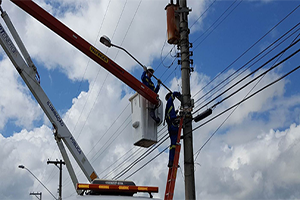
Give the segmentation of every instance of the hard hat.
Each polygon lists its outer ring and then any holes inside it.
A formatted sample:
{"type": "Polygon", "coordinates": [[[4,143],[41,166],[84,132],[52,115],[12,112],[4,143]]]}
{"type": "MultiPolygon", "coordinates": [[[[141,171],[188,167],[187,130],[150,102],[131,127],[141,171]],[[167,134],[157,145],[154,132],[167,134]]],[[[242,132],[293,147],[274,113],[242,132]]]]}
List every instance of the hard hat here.
{"type": "Polygon", "coordinates": [[[150,71],[154,72],[154,70],[150,65],[149,67],[148,65],[147,70],[150,71]]]}
{"type": "Polygon", "coordinates": [[[172,94],[172,92],[170,92],[166,94],[165,99],[167,102],[168,100],[172,94]]]}

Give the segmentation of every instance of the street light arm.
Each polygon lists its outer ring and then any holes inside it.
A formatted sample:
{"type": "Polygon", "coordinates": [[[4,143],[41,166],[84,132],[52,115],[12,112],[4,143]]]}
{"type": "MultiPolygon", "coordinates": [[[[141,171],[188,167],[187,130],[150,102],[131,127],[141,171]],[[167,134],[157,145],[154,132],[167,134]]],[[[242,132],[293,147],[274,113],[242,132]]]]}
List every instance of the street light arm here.
{"type": "Polygon", "coordinates": [[[132,58],[141,66],[144,67],[144,65],[140,62],[130,53],[125,49],[122,47],[118,46],[114,44],[111,44],[111,46],[118,48],[124,51],[132,58]]]}
{"type": "MultiPolygon", "coordinates": [[[[144,68],[144,65],[140,62],[131,54],[125,49],[124,48],[111,43],[110,42],[110,46],[112,46],[120,49],[124,51],[132,58],[141,66],[144,68]]],[[[170,92],[172,92],[166,85],[161,82],[162,85],[170,92]]],[[[158,80],[159,80],[155,75],[150,72],[155,79],[158,80]]]]}
{"type": "Polygon", "coordinates": [[[34,176],[35,179],[38,180],[41,185],[52,195],[54,199],[58,200],[51,192],[37,177],[28,169],[24,166],[23,165],[19,165],[19,168],[24,169],[25,169],[33,176],[34,176]]]}

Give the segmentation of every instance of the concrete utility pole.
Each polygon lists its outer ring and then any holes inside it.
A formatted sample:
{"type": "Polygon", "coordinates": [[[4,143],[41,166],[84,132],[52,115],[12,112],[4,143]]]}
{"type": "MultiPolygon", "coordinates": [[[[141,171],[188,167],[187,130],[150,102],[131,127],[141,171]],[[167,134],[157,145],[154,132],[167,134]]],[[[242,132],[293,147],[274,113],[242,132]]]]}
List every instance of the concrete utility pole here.
{"type": "Polygon", "coordinates": [[[193,144],[192,123],[192,116],[191,112],[192,104],[190,90],[190,75],[191,71],[190,64],[191,64],[189,47],[190,49],[189,37],[188,18],[189,10],[186,0],[179,0],[179,6],[180,24],[179,28],[180,38],[179,45],[181,53],[181,62],[182,92],[182,97],[183,95],[182,106],[184,111],[185,117],[185,125],[183,126],[184,148],[184,164],[185,186],[185,199],[189,200],[196,199],[195,190],[194,162],[193,144]]]}
{"type": "Polygon", "coordinates": [[[47,164],[54,164],[58,167],[60,171],[59,182],[59,196],[58,200],[62,200],[62,165],[65,165],[65,162],[61,160],[59,161],[49,161],[48,159],[47,164]],[[59,165],[59,166],[56,165],[60,164],[59,165]]]}

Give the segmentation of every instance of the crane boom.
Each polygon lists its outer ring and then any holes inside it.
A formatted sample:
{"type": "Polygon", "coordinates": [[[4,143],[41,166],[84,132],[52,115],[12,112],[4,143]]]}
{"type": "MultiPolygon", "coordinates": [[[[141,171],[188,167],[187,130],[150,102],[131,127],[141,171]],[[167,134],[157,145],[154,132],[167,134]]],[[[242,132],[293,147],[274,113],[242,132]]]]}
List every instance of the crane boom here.
{"type": "Polygon", "coordinates": [[[104,54],[73,31],[50,14],[31,0],[10,0],[33,17],[39,21],[71,44],[86,55],[99,64],[126,84],[145,98],[152,103],[156,105],[158,104],[158,95],[142,83],[112,60],[104,54]]]}
{"type": "Polygon", "coordinates": [[[3,27],[0,22],[0,44],[22,78],[43,110],[46,115],[52,124],[55,130],[54,134],[59,148],[66,163],[69,172],[73,182],[75,189],[78,182],[77,178],[71,165],[70,161],[64,148],[62,142],[66,145],[87,178],[90,182],[98,177],[95,171],[78,144],[51,102],[43,90],[37,78],[37,69],[28,57],[30,57],[26,50],[22,42],[10,20],[7,14],[1,10],[2,14],[1,15],[14,38],[22,53],[24,57],[27,57],[26,61],[29,63],[27,64],[10,38],[3,27]]]}

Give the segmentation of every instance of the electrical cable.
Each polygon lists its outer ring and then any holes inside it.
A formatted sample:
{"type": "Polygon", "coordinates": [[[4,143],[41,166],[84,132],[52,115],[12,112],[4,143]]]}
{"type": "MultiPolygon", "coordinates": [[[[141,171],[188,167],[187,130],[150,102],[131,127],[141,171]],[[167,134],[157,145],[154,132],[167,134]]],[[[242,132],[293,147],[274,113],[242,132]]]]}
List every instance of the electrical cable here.
{"type": "Polygon", "coordinates": [[[206,9],[195,21],[189,28],[190,30],[199,20],[199,19],[203,17],[203,16],[211,7],[216,1],[217,0],[215,0],[209,5],[208,9],[207,7],[206,9]]]}
{"type": "Polygon", "coordinates": [[[246,101],[255,95],[267,88],[279,81],[287,76],[300,68],[300,66],[297,67],[286,74],[279,78],[267,85],[262,88],[249,96],[246,98],[235,104],[224,111],[220,113],[214,117],[210,119],[193,129],[191,132],[190,132],[186,134],[190,134],[193,130],[194,131],[210,122],[220,116],[227,112],[238,105],[246,101]]]}
{"type": "MultiPolygon", "coordinates": [[[[126,158],[120,163],[104,176],[103,175],[102,179],[106,179],[107,178],[116,170],[130,157],[133,156],[143,149],[140,148],[139,149],[135,151],[130,155],[128,155],[130,156],[126,158]]],[[[118,159],[115,161],[109,166],[100,173],[97,175],[101,176],[99,175],[102,174],[109,169],[124,157],[136,147],[134,146],[124,154],[118,159]]]]}
{"type": "MultiPolygon", "coordinates": [[[[173,62],[169,65],[168,66],[164,64],[164,60],[168,57],[169,54],[171,57],[175,57],[177,55],[173,56],[171,55],[172,51],[175,47],[175,45],[173,45],[173,46],[170,50],[166,55],[163,60],[162,58],[163,50],[167,42],[167,37],[168,35],[166,31],[166,35],[164,43],[161,50],[160,57],[161,61],[159,65],[155,68],[155,72],[157,68],[158,69],[161,64],[164,65],[162,66],[168,69],[173,65],[173,62]]],[[[164,75],[159,76],[161,77],[164,75]]]]}
{"type": "MultiPolygon", "coordinates": [[[[98,99],[98,97],[108,77],[109,73],[107,72],[106,76],[98,93],[97,97],[94,102],[92,108],[91,108],[87,117],[83,126],[82,127],[80,132],[79,133],[79,134],[76,139],[78,140],[86,124],[87,120],[89,117],[93,108],[96,103],[96,99],[98,99]]],[[[122,11],[119,17],[118,21],[114,30],[112,38],[114,38],[114,36],[116,32],[117,27],[118,27],[122,16],[127,3],[127,0],[126,0],[123,7],[122,11]]],[[[96,81],[98,77],[100,70],[99,68],[97,75],[95,79],[94,86],[96,83],[96,81]]],[[[87,101],[86,102],[87,104],[87,101]]]]}
{"type": "MultiPolygon", "coordinates": [[[[101,29],[102,29],[103,24],[105,20],[108,9],[111,2],[111,0],[110,0],[106,8],[106,10],[102,21],[98,32],[97,37],[94,43],[95,45],[97,41],[98,36],[99,37],[101,29]]],[[[91,93],[88,93],[88,95],[87,100],[86,100],[84,105],[81,111],[81,113],[78,118],[72,132],[74,132],[78,124],[79,120],[81,117],[85,108],[90,95],[89,94],[91,93]]],[[[89,59],[85,69],[84,74],[80,82],[80,84],[77,91],[78,92],[81,86],[85,75],[91,59],[89,59]]],[[[91,90],[93,89],[95,83],[94,81],[93,87],[92,85],[91,90]]],[[[77,139],[78,139],[81,133],[81,131],[78,137],[77,135],[77,139]]],[[[100,70],[99,68],[98,72],[98,74],[100,70]]]]}
{"type": "MultiPolygon", "coordinates": [[[[152,151],[150,150],[155,149],[159,147],[160,145],[155,144],[157,145],[153,145],[149,148],[141,155],[133,162],[131,163],[120,172],[118,173],[120,174],[126,170],[131,167],[131,166],[136,164],[142,160],[141,157],[145,155],[149,155],[150,154],[149,151],[152,151]]],[[[160,142],[169,134],[167,133],[161,137],[158,141],[159,142],[160,142]]],[[[162,132],[167,126],[164,126],[158,133],[162,132]]],[[[158,136],[160,137],[163,133],[158,136]]]]}
{"type": "MultiPolygon", "coordinates": [[[[172,66],[177,58],[173,59],[172,63],[168,66],[165,66],[163,63],[164,61],[168,56],[170,53],[171,57],[175,57],[177,55],[173,56],[171,54],[172,51],[175,47],[175,45],[174,45],[169,52],[164,58],[165,59],[161,59],[161,61],[159,65],[155,68],[155,71],[159,68],[162,63],[164,67],[169,68],[172,66]]],[[[195,21],[189,28],[191,29],[199,20],[199,19],[203,17],[203,16],[211,7],[216,1],[217,0],[214,0],[209,6],[195,21]]],[[[165,72],[159,77],[162,78],[167,71],[166,69],[165,72]]],[[[166,80],[167,80],[173,72],[165,79],[166,80]]],[[[162,56],[162,52],[163,48],[162,47],[161,54],[161,58],[162,56]]],[[[165,39],[164,46],[166,42],[166,41],[165,39]]]]}
{"type": "MultiPolygon", "coordinates": [[[[120,168],[121,165],[130,159],[136,155],[134,154],[141,153],[136,151],[140,150],[141,149],[137,149],[134,153],[124,160],[116,167],[107,174],[106,175],[105,177],[109,176],[111,174],[120,168]]],[[[150,154],[147,154],[152,148],[156,148],[159,147],[154,145],[149,148],[141,155],[134,161],[131,163],[120,172],[120,173],[124,171],[134,163],[136,163],[140,162],[140,157],[146,154],[149,155],[150,154]]],[[[159,134],[161,132],[168,126],[164,126],[164,127],[160,129],[158,133],[159,135],[157,136],[159,137],[164,133],[160,134],[159,134]]],[[[159,142],[168,134],[166,134],[157,141],[159,142]]]]}
{"type": "Polygon", "coordinates": [[[299,8],[300,4],[298,6],[289,13],[281,20],[275,25],[266,33],[252,45],[237,58],[229,65],[219,73],[208,83],[199,91],[195,94],[194,93],[193,97],[197,95],[199,93],[205,88],[209,85],[215,80],[228,69],[242,57],[256,45],[271,32],[285,20],[293,13],[299,8]]]}
{"type": "MultiPolygon", "coordinates": [[[[155,148],[153,148],[148,154],[142,157],[138,160],[138,162],[133,163],[133,164],[126,169],[126,170],[121,173],[118,174],[114,177],[112,178],[115,180],[121,177],[131,169],[139,162],[143,160],[145,158],[151,153],[155,150],[157,149],[155,148]]],[[[169,137],[167,137],[158,144],[155,146],[159,146],[166,141],[169,137]]]]}
{"type": "Polygon", "coordinates": [[[126,180],[136,173],[147,165],[159,156],[166,151],[169,147],[166,147],[165,149],[152,158],[139,168],[131,174],[124,179],[125,180],[126,180]]]}
{"type": "MultiPolygon", "coordinates": [[[[193,44],[195,42],[205,34],[219,19],[232,7],[237,0],[235,0],[222,14],[206,31],[199,37],[195,40],[194,40],[193,44]]],[[[201,41],[203,41],[220,25],[236,8],[243,0],[241,0],[236,7],[234,7],[232,11],[227,15],[225,17],[209,34],[201,41]]],[[[212,5],[216,0],[205,10],[205,11],[194,23],[190,28],[201,18],[212,5]]],[[[178,58],[175,58],[172,62],[170,66],[171,66],[175,63],[173,62],[178,58]]],[[[165,74],[167,70],[166,69],[162,76],[161,77],[165,74]]],[[[166,80],[169,78],[172,73],[170,73],[170,74],[166,80]]],[[[196,46],[197,47],[193,49],[195,49],[200,45],[196,46]]],[[[176,70],[175,68],[174,72],[176,70]]]]}
{"type": "MultiPolygon", "coordinates": [[[[108,132],[113,126],[120,117],[124,112],[130,104],[127,104],[127,105],[123,110],[114,121],[106,131],[95,144],[87,154],[88,155],[89,155],[91,151],[95,148],[102,139],[108,132]]],[[[130,116],[131,115],[127,116],[125,120],[127,120],[130,116]]]]}
{"type": "MultiPolygon", "coordinates": [[[[144,159],[142,157],[146,155],[146,156],[150,154],[149,152],[159,147],[161,145],[155,144],[157,145],[153,145],[145,151],[137,158],[127,166],[120,172],[115,177],[127,170],[127,171],[132,168],[132,167],[138,163],[142,160],[144,159]]],[[[166,133],[158,142],[161,142],[167,135],[166,133]]]]}
{"type": "MultiPolygon", "coordinates": [[[[113,169],[107,174],[102,178],[104,178],[108,177],[108,176],[116,171],[121,168],[121,164],[122,165],[127,161],[128,161],[136,155],[141,152],[142,149],[140,148],[135,151],[135,152],[125,159],[120,163],[113,169]]],[[[144,153],[145,153],[151,149],[152,148],[154,147],[154,144],[151,148],[150,146],[150,149],[147,149],[144,153]]],[[[114,162],[111,166],[117,163],[118,162],[114,162]]],[[[140,159],[138,158],[133,162],[136,162],[136,160],[140,159]]],[[[158,142],[161,140],[160,138],[158,142]]],[[[159,137],[162,135],[157,136],[159,137]]]]}
{"type": "MultiPolygon", "coordinates": [[[[194,107],[196,108],[209,99],[215,94],[225,87],[225,86],[229,84],[234,80],[259,61],[263,58],[280,45],[288,39],[293,35],[300,30],[300,28],[299,28],[286,38],[264,55],[256,61],[250,65],[241,72],[236,76],[225,84],[215,92],[212,94],[207,98],[196,106],[194,107]]],[[[235,74],[259,56],[269,48],[272,46],[284,36],[297,26],[300,24],[299,22],[298,24],[291,29],[283,35],[270,45],[254,57],[244,65],[230,75],[229,76],[214,87],[201,97],[197,100],[194,102],[196,103],[204,97],[220,86],[222,84],[235,74]]]]}
{"type": "MultiPolygon", "coordinates": [[[[237,85],[250,76],[256,72],[260,69],[268,64],[273,60],[285,52],[290,48],[292,47],[300,41],[300,39],[299,39],[293,43],[279,53],[266,62],[258,68],[241,79],[231,86],[221,93],[204,105],[200,108],[196,110],[193,114],[206,106],[218,98],[222,95],[224,94],[237,85]]],[[[280,62],[280,64],[284,62],[291,57],[295,55],[299,51],[296,51],[288,57],[284,59],[284,60],[280,62]]],[[[255,80],[259,77],[262,75],[260,75],[251,81],[246,84],[237,91],[239,91],[255,80]]],[[[266,73],[270,71],[279,65],[277,64],[267,70],[266,72],[262,73],[262,74],[266,73]]],[[[221,103],[222,102],[228,98],[226,96],[226,98],[217,103],[213,106],[211,107],[214,107],[221,103]]]]}
{"type": "MultiPolygon", "coordinates": [[[[249,96],[240,101],[224,111],[220,113],[214,117],[210,119],[193,129],[191,132],[187,133],[188,134],[189,134],[194,131],[208,123],[220,116],[244,102],[251,98],[262,91],[266,89],[272,85],[276,83],[284,78],[294,72],[300,68],[300,65],[289,72],[272,82],[255,92],[249,96]]],[[[125,178],[127,179],[128,178],[144,167],[151,162],[160,155],[161,155],[162,152],[161,152],[155,156],[155,157],[150,160],[145,164],[129,176],[125,178]]],[[[293,53],[289,56],[286,58],[291,58],[293,54],[294,55],[297,54],[300,50],[299,48],[298,50],[293,53]]],[[[279,62],[281,63],[276,64],[277,66],[283,62],[279,62]]],[[[285,61],[287,60],[285,59],[284,59],[285,61]]],[[[211,135],[210,139],[212,137],[211,135]]],[[[165,151],[167,149],[166,147],[165,151]]]]}
{"type": "MultiPolygon", "coordinates": [[[[276,83],[290,74],[294,72],[300,68],[300,66],[298,66],[283,76],[279,78],[262,88],[251,95],[245,98],[239,102],[230,107],[213,118],[209,120],[192,130],[193,131],[197,129],[211,121],[222,115],[233,108],[235,108],[236,109],[240,104],[249,99],[260,92],[272,85],[276,83]]],[[[195,161],[200,152],[203,148],[215,134],[219,128],[206,140],[206,141],[197,151],[195,154],[197,154],[196,159],[195,157],[195,161]]],[[[229,118],[232,113],[231,113],[223,122],[219,127],[223,125],[228,118],[229,118]]]]}
{"type": "MultiPolygon", "coordinates": [[[[115,139],[113,139],[101,153],[97,156],[96,156],[100,151],[100,150],[104,148],[105,145],[102,146],[97,153],[95,153],[93,157],[90,159],[95,161],[91,161],[92,163],[96,161],[97,158],[99,158],[99,156],[103,154],[112,143],[113,142],[114,142],[116,138],[122,133],[123,133],[124,129],[130,124],[131,120],[131,119],[129,120],[128,121],[126,125],[115,138],[115,139]]],[[[121,126],[125,124],[126,120],[122,123],[122,124],[108,140],[105,144],[107,144],[107,143],[117,132],[121,127],[121,126]]]]}
{"type": "MultiPolygon", "coordinates": [[[[238,104],[232,111],[218,127],[214,132],[205,142],[195,153],[194,155],[195,157],[194,162],[196,161],[201,151],[204,147],[211,139],[216,133],[230,117],[235,111],[239,106],[241,104],[238,104]]],[[[243,99],[245,99],[253,90],[258,84],[265,76],[265,75],[260,78],[262,79],[259,79],[257,83],[253,86],[245,96],[243,99]]],[[[281,54],[281,56],[274,62],[273,67],[276,64],[283,54],[281,54]]],[[[296,39],[299,37],[300,33],[292,42],[292,43],[296,41],[296,39]]]]}
{"type": "MultiPolygon", "coordinates": [[[[140,1],[133,17],[131,21],[123,38],[122,43],[123,43],[126,37],[131,26],[133,21],[140,6],[141,2],[141,0],[140,1]]],[[[122,16],[125,9],[126,3],[127,5],[127,0],[126,1],[123,7],[121,14],[117,23],[117,25],[114,31],[112,39],[114,37],[115,33],[121,19],[121,15],[122,16]]],[[[102,88],[104,84],[105,83],[103,83],[101,88],[99,92],[98,93],[98,94],[97,99],[99,95],[102,88]]],[[[125,109],[121,112],[123,113],[126,108],[127,108],[129,104],[124,108],[125,109]]],[[[108,72],[104,81],[105,82],[108,76],[108,72]]],[[[119,54],[117,54],[116,53],[115,60],[118,55],[119,54]]],[[[101,137],[102,138],[107,132],[101,137]]],[[[92,109],[94,106],[93,104],[92,109]]],[[[95,102],[94,103],[95,105],[95,102]]]]}
{"type": "MultiPolygon", "coordinates": [[[[222,17],[237,1],[238,0],[235,0],[223,13],[219,16],[217,20],[215,20],[215,21],[208,29],[207,28],[205,32],[195,39],[192,43],[194,43],[208,32],[222,17]]],[[[226,15],[220,22],[220,23],[215,26],[210,33],[208,33],[208,35],[194,48],[197,48],[211,33],[226,19],[235,9],[243,0],[242,0],[226,15]]]]}
{"type": "MultiPolygon", "coordinates": [[[[126,125],[112,141],[108,144],[107,142],[115,135],[116,135],[117,131],[121,128],[121,126],[125,124],[126,120],[120,125],[120,126],[108,140],[105,144],[106,144],[106,148],[105,146],[102,146],[97,153],[95,153],[93,157],[89,160],[92,160],[89,162],[94,163],[99,156],[103,154],[112,143],[113,142],[114,142],[116,138],[120,136],[121,133],[123,133],[124,129],[129,125],[131,121],[129,119],[129,121],[126,125]],[[97,156],[96,156],[100,151],[100,150],[104,148],[105,147],[105,149],[97,156]]],[[[82,173],[80,174],[84,173],[83,172],[79,170],[78,165],[76,169],[76,174],[82,173]]],[[[71,183],[71,181],[69,178],[69,183],[71,183]]]]}
{"type": "MultiPolygon", "coordinates": [[[[97,43],[102,27],[105,20],[108,9],[111,2],[111,0],[109,0],[108,4],[106,8],[106,10],[104,14],[104,16],[99,29],[98,32],[96,39],[94,43],[94,45],[97,43]]],[[[79,90],[82,84],[84,78],[86,74],[87,69],[91,59],[89,59],[86,67],[84,71],[84,73],[82,78],[80,82],[80,84],[78,88],[77,92],[79,92],[79,90]]]]}

